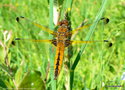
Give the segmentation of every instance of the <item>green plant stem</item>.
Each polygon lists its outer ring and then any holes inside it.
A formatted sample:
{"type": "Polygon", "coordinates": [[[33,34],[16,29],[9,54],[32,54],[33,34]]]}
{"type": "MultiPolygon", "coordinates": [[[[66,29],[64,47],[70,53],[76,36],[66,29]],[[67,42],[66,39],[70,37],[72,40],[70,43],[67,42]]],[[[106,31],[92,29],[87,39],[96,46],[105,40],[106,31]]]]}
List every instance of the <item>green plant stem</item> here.
{"type": "MultiPolygon", "coordinates": [[[[96,26],[98,23],[98,22],[100,19],[104,11],[106,4],[107,0],[103,0],[102,3],[101,7],[98,13],[97,12],[97,16],[96,16],[94,21],[91,27],[90,26],[90,30],[88,34],[87,35],[85,40],[90,40],[91,37],[94,32],[94,30],[96,26]]],[[[70,76],[71,74],[70,79],[70,89],[72,90],[73,84],[74,75],[74,71],[76,67],[77,66],[83,52],[87,46],[87,44],[84,44],[81,48],[77,55],[73,64],[71,68],[70,76]]]]}
{"type": "MultiPolygon", "coordinates": [[[[50,18],[49,21],[50,19],[49,24],[50,29],[54,30],[53,19],[53,7],[54,1],[52,0],[50,0],[49,7],[50,5],[49,13],[49,17],[50,18]]],[[[51,83],[52,90],[56,90],[56,80],[54,80],[54,70],[55,69],[51,68],[50,69],[51,83]]],[[[50,67],[53,67],[54,65],[54,55],[52,53],[52,46],[50,46],[49,55],[50,53],[50,67]]],[[[52,36],[49,36],[49,38],[52,38],[52,36]]]]}

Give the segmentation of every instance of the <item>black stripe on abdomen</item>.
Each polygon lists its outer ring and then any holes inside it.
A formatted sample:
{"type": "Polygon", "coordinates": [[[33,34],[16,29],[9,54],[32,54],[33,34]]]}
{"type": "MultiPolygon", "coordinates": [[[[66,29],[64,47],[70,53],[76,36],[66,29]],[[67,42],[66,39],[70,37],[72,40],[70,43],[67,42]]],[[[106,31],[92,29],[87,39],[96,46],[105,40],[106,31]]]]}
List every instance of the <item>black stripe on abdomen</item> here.
{"type": "Polygon", "coordinates": [[[60,55],[60,51],[58,54],[58,58],[55,60],[57,60],[56,64],[55,73],[55,79],[56,79],[59,73],[59,67],[60,55]]]}

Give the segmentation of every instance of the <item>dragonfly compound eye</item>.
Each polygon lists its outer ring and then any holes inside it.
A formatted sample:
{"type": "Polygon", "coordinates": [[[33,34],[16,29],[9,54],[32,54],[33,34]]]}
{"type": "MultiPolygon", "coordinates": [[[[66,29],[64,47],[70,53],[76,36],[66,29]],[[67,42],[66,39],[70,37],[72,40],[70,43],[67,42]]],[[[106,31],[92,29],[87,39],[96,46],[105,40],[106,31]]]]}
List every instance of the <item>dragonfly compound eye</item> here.
{"type": "Polygon", "coordinates": [[[57,23],[59,24],[56,24],[60,26],[64,25],[68,26],[68,20],[63,20],[57,23]]]}

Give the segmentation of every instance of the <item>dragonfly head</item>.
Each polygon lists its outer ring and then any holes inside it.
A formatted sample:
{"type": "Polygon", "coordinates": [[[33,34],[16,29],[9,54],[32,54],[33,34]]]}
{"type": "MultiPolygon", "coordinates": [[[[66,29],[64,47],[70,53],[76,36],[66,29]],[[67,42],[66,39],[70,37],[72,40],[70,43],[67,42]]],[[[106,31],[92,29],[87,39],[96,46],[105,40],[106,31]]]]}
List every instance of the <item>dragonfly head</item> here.
{"type": "Polygon", "coordinates": [[[68,20],[63,20],[57,23],[59,24],[56,25],[60,26],[64,26],[62,25],[68,26],[69,23],[68,20]]]}

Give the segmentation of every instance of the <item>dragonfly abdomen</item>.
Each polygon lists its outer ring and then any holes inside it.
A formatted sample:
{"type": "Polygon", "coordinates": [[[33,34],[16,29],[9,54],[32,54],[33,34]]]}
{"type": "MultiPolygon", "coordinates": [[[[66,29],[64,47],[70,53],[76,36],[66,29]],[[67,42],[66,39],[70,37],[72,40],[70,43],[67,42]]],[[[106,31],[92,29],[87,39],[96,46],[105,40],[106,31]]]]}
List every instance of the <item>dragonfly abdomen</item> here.
{"type": "Polygon", "coordinates": [[[60,72],[62,65],[64,54],[64,48],[65,48],[63,43],[58,43],[56,50],[56,54],[54,66],[54,76],[55,78],[53,79],[57,79],[58,76],[60,72]]]}

